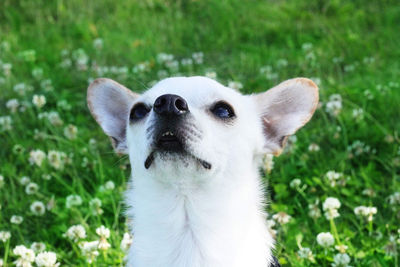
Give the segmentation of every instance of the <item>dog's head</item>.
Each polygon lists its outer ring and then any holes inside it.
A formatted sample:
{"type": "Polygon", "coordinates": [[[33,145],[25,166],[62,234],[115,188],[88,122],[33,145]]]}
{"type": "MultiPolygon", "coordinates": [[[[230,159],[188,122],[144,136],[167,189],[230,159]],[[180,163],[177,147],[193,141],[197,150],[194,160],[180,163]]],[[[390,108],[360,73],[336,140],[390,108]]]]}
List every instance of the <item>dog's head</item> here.
{"type": "Polygon", "coordinates": [[[110,136],[115,150],[120,153],[128,153],[133,168],[139,168],[143,171],[163,174],[185,172],[207,174],[223,171],[231,166],[253,167],[257,156],[266,153],[279,154],[284,146],[286,137],[293,134],[310,119],[318,103],[318,88],[311,80],[299,78],[286,81],[263,93],[250,95],[244,95],[213,80],[203,77],[177,77],[163,80],[141,95],[136,94],[114,81],[102,78],[94,81],[88,89],[88,104],[91,112],[106,134],[110,136]]]}

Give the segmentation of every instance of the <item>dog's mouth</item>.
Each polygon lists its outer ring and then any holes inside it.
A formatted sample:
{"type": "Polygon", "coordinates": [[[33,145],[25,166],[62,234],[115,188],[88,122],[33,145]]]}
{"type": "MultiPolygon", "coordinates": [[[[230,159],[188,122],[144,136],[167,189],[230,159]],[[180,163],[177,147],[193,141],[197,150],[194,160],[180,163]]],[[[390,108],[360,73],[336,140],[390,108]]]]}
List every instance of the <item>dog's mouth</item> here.
{"type": "Polygon", "coordinates": [[[156,144],[156,148],[157,148],[164,151],[177,152],[184,150],[183,142],[182,142],[181,138],[178,138],[177,134],[171,131],[167,130],[162,133],[157,139],[156,144]]]}
{"type": "Polygon", "coordinates": [[[191,153],[185,148],[185,139],[181,133],[171,130],[166,130],[161,132],[155,140],[154,144],[154,148],[148,156],[145,161],[144,165],[146,169],[150,168],[155,158],[155,154],[158,152],[165,153],[178,153],[185,154],[189,157],[193,158],[202,166],[206,169],[211,169],[211,165],[210,163],[195,156],[191,153]]]}

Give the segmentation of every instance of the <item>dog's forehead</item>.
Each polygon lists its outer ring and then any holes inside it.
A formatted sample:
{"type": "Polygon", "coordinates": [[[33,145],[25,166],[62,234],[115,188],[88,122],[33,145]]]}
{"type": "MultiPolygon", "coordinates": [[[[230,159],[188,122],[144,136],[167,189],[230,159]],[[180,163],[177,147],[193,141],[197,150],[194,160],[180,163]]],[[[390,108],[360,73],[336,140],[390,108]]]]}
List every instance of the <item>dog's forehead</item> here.
{"type": "Polygon", "coordinates": [[[156,84],[142,95],[142,100],[151,103],[158,97],[165,94],[174,94],[183,97],[190,105],[201,106],[217,100],[238,101],[242,95],[234,90],[224,86],[214,80],[204,77],[199,77],[176,77],[164,79],[156,84]]]}

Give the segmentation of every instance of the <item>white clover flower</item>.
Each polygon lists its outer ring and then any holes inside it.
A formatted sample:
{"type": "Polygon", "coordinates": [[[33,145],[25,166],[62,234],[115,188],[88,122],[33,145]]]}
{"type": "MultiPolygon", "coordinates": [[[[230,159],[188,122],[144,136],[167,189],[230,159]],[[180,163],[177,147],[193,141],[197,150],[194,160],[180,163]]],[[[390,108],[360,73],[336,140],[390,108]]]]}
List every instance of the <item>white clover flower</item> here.
{"type": "Polygon", "coordinates": [[[181,65],[184,66],[189,66],[193,65],[193,60],[190,58],[185,58],[181,60],[181,65]]]}
{"type": "Polygon", "coordinates": [[[96,139],[92,138],[90,138],[89,141],[89,145],[92,149],[96,148],[97,144],[97,143],[96,139]]]}
{"type": "Polygon", "coordinates": [[[160,70],[157,72],[157,76],[161,79],[166,78],[168,76],[168,72],[165,70],[160,70]]]}
{"type": "Polygon", "coordinates": [[[57,107],[60,109],[65,110],[71,110],[72,108],[71,104],[69,104],[65,99],[61,99],[63,100],[59,100],[57,103],[57,107]]]}
{"type": "Polygon", "coordinates": [[[72,60],[68,58],[66,58],[62,60],[60,64],[60,67],[63,68],[68,68],[72,66],[72,60]]]}
{"type": "Polygon", "coordinates": [[[43,161],[46,157],[46,154],[42,151],[38,149],[34,150],[32,150],[29,155],[30,155],[29,160],[30,164],[33,165],[35,164],[40,167],[41,166],[43,161]]]}
{"type": "Polygon", "coordinates": [[[17,93],[22,96],[26,94],[26,92],[30,90],[30,86],[25,84],[26,83],[19,83],[15,85],[14,84],[13,90],[17,93]]]}
{"type": "Polygon", "coordinates": [[[329,247],[333,245],[334,243],[334,238],[331,233],[327,232],[323,232],[318,234],[316,239],[318,244],[322,246],[323,247],[329,247]]]}
{"type": "Polygon", "coordinates": [[[360,216],[366,217],[368,221],[372,221],[373,219],[373,215],[377,213],[377,208],[375,207],[357,206],[359,207],[354,208],[354,211],[355,215],[360,216]]]}
{"type": "Polygon", "coordinates": [[[106,250],[110,248],[112,246],[108,243],[107,238],[111,237],[110,236],[110,230],[104,226],[103,225],[96,229],[97,236],[98,235],[100,236],[100,240],[98,244],[98,249],[102,250],[106,250]]]}
{"type": "Polygon", "coordinates": [[[4,185],[4,176],[0,175],[0,190],[4,185]]]}
{"type": "Polygon", "coordinates": [[[0,131],[8,131],[12,129],[12,124],[13,122],[11,117],[9,116],[3,116],[1,117],[0,118],[0,131]]]}
{"type": "Polygon", "coordinates": [[[141,63],[140,63],[133,67],[132,72],[135,73],[140,73],[145,72],[149,70],[150,70],[150,66],[149,62],[143,62],[141,63]]]}
{"type": "Polygon", "coordinates": [[[16,99],[11,99],[6,102],[6,107],[13,113],[15,113],[18,109],[19,105],[20,105],[18,100],[16,99]]]}
{"type": "Polygon", "coordinates": [[[291,217],[291,216],[284,212],[278,212],[278,213],[273,215],[272,218],[276,221],[282,225],[286,224],[290,221],[291,217]]]}
{"type": "Polygon", "coordinates": [[[325,212],[325,217],[328,219],[333,219],[340,216],[339,212],[338,214],[338,209],[339,209],[341,205],[340,201],[337,198],[329,197],[324,201],[323,205],[323,209],[325,212]]]}
{"type": "Polygon", "coordinates": [[[364,116],[364,112],[362,108],[357,108],[359,109],[353,109],[352,113],[352,117],[357,121],[358,121],[362,120],[364,116]]]}
{"type": "Polygon", "coordinates": [[[243,87],[242,83],[241,83],[237,81],[229,81],[228,83],[228,87],[233,89],[238,90],[242,89],[243,87]]]}
{"type": "Polygon", "coordinates": [[[46,247],[46,245],[44,243],[40,242],[33,242],[30,247],[35,253],[39,253],[45,251],[46,247]]]}
{"type": "Polygon", "coordinates": [[[3,259],[0,259],[0,267],[3,267],[4,265],[3,259]]]}
{"type": "Polygon", "coordinates": [[[13,263],[18,267],[30,267],[33,265],[30,263],[34,262],[35,258],[35,254],[33,250],[29,249],[22,245],[18,245],[20,246],[16,246],[13,250],[13,253],[20,257],[13,263]]]}
{"type": "Polygon", "coordinates": [[[341,205],[340,201],[336,198],[332,197],[329,197],[324,201],[323,206],[323,210],[335,209],[339,209],[341,205]]]}
{"type": "Polygon", "coordinates": [[[50,79],[46,79],[46,80],[41,81],[40,86],[44,91],[48,92],[53,91],[54,87],[53,88],[52,81],[50,79]]]}
{"type": "Polygon", "coordinates": [[[211,79],[214,79],[214,81],[217,77],[217,75],[215,71],[207,71],[205,74],[205,76],[211,79]]]}
{"type": "Polygon", "coordinates": [[[104,250],[104,251],[109,249],[111,246],[111,245],[105,238],[101,238],[98,244],[98,249],[100,250],[104,250]]]}
{"type": "Polygon", "coordinates": [[[82,198],[78,195],[69,195],[68,197],[67,195],[66,202],[66,206],[68,209],[74,206],[80,206],[82,203],[82,198]]]}
{"type": "Polygon", "coordinates": [[[43,76],[43,69],[38,67],[35,67],[32,71],[32,75],[35,79],[40,80],[43,76]]]}
{"type": "Polygon", "coordinates": [[[11,233],[8,231],[0,231],[0,239],[2,242],[6,242],[7,240],[11,238],[11,233]]]}
{"type": "Polygon", "coordinates": [[[311,152],[316,152],[320,151],[320,148],[318,144],[313,143],[309,145],[308,150],[311,152]]]}
{"type": "Polygon", "coordinates": [[[358,140],[355,140],[350,146],[349,145],[347,149],[351,154],[349,155],[354,156],[358,156],[364,153],[374,153],[376,152],[375,149],[371,149],[371,147],[365,144],[365,143],[358,140]]]}
{"type": "Polygon", "coordinates": [[[393,194],[388,197],[389,204],[394,205],[400,205],[400,192],[394,192],[393,194]]]}
{"type": "Polygon", "coordinates": [[[96,259],[96,258],[99,254],[98,250],[99,241],[95,241],[89,242],[85,241],[78,244],[81,249],[82,253],[86,258],[86,261],[90,264],[92,264],[96,259]]]}
{"type": "Polygon", "coordinates": [[[70,124],[64,128],[64,134],[67,138],[71,140],[76,139],[78,131],[78,128],[75,126],[71,124],[70,124]]]}
{"type": "Polygon", "coordinates": [[[97,198],[94,198],[90,200],[89,205],[91,209],[93,214],[95,215],[99,215],[103,214],[103,210],[101,208],[102,204],[101,200],[97,198]]]}
{"type": "Polygon", "coordinates": [[[109,238],[110,236],[110,230],[103,225],[102,225],[96,229],[97,236],[98,234],[100,237],[109,238]]]}
{"type": "Polygon", "coordinates": [[[261,67],[259,71],[260,71],[261,74],[265,74],[272,73],[273,69],[272,70],[272,66],[268,65],[261,67]]]}
{"type": "Polygon", "coordinates": [[[5,76],[10,76],[11,74],[12,64],[8,63],[4,63],[3,65],[2,63],[3,72],[5,76]]]}
{"type": "Polygon", "coordinates": [[[321,211],[319,207],[319,200],[316,200],[316,202],[312,204],[310,204],[308,205],[309,211],[309,213],[308,213],[311,218],[316,219],[320,217],[321,217],[321,211]]]}
{"type": "Polygon", "coordinates": [[[93,42],[93,47],[97,50],[101,50],[103,47],[103,39],[99,38],[96,38],[93,42]]]}
{"type": "Polygon", "coordinates": [[[289,185],[290,185],[291,188],[295,188],[295,189],[300,187],[301,183],[301,180],[298,178],[296,178],[292,180],[289,185]]]}
{"type": "Polygon", "coordinates": [[[38,192],[39,187],[36,183],[30,182],[27,186],[26,184],[25,190],[26,194],[30,195],[34,194],[38,192]]]}
{"type": "Polygon", "coordinates": [[[343,244],[339,244],[341,245],[336,245],[335,248],[337,250],[341,253],[345,253],[348,248],[348,246],[343,244]]]}
{"type": "Polygon", "coordinates": [[[325,104],[325,109],[330,115],[335,116],[339,115],[339,114],[342,109],[342,99],[340,95],[338,94],[334,94],[329,97],[329,101],[325,104]]]}
{"type": "Polygon", "coordinates": [[[331,187],[335,187],[339,180],[343,178],[343,174],[341,173],[340,173],[333,171],[328,171],[325,175],[325,176],[328,180],[331,187]]]}
{"type": "Polygon", "coordinates": [[[23,217],[18,215],[12,215],[10,219],[10,223],[19,225],[20,224],[23,222],[23,217]]]}
{"type": "Polygon", "coordinates": [[[367,188],[363,190],[362,193],[362,194],[370,197],[374,197],[376,196],[376,192],[371,188],[367,188]]]}
{"type": "Polygon", "coordinates": [[[282,59],[278,59],[277,62],[277,66],[278,68],[282,68],[288,66],[288,60],[281,58],[282,59]]]}
{"type": "Polygon", "coordinates": [[[203,59],[204,55],[203,52],[196,52],[192,54],[192,57],[196,65],[197,64],[201,64],[203,63],[203,59]]]}
{"type": "Polygon", "coordinates": [[[297,252],[299,257],[303,259],[312,260],[314,259],[314,256],[310,248],[306,247],[301,247],[303,248],[300,248],[298,252],[297,252]]]}
{"type": "Polygon", "coordinates": [[[71,226],[63,236],[66,237],[72,241],[77,242],[80,240],[78,239],[82,239],[86,238],[86,233],[85,229],[82,225],[78,224],[78,225],[71,226]]]}
{"type": "Polygon", "coordinates": [[[52,176],[49,174],[43,174],[42,177],[43,180],[47,180],[47,181],[51,180],[52,176]]]}
{"type": "Polygon", "coordinates": [[[338,253],[340,254],[336,254],[333,259],[334,261],[334,263],[332,263],[332,267],[351,267],[348,265],[350,262],[350,257],[345,253],[338,253]]]}
{"type": "Polygon", "coordinates": [[[58,170],[60,170],[64,168],[65,163],[67,159],[67,155],[63,152],[56,151],[54,150],[50,150],[48,153],[47,158],[50,165],[54,168],[58,170]]]}
{"type": "Polygon", "coordinates": [[[46,252],[42,252],[37,255],[35,261],[38,266],[39,267],[57,267],[61,264],[56,262],[58,261],[57,260],[56,253],[52,252],[48,252],[44,251],[46,252]]]}
{"type": "Polygon", "coordinates": [[[80,48],[74,51],[73,50],[72,56],[75,61],[77,69],[82,71],[87,70],[88,67],[87,64],[89,60],[89,58],[86,53],[83,49],[80,48]]]}
{"type": "Polygon", "coordinates": [[[24,177],[21,177],[20,181],[19,179],[20,184],[24,186],[30,183],[30,178],[26,176],[22,176],[24,177]]]}
{"type": "Polygon", "coordinates": [[[167,62],[173,61],[174,60],[174,56],[170,54],[163,53],[159,53],[157,56],[157,62],[161,64],[167,62]]]}
{"type": "Polygon", "coordinates": [[[176,60],[172,60],[174,61],[169,61],[165,62],[165,66],[172,72],[177,72],[179,69],[179,62],[176,60]]]}
{"type": "Polygon", "coordinates": [[[60,126],[64,123],[63,122],[61,119],[59,115],[56,111],[53,111],[48,113],[47,118],[52,125],[56,126],[60,126]]]}
{"type": "Polygon", "coordinates": [[[106,182],[104,186],[105,189],[111,191],[115,189],[115,185],[113,181],[110,180],[106,182]]]}
{"type": "Polygon", "coordinates": [[[32,101],[32,102],[36,107],[40,109],[41,108],[46,104],[46,99],[44,95],[34,95],[32,101]]]}
{"type": "Polygon", "coordinates": [[[123,251],[127,252],[130,247],[133,241],[133,240],[132,236],[128,233],[124,233],[123,238],[121,241],[120,247],[123,251]]]}
{"type": "Polygon", "coordinates": [[[44,206],[43,202],[39,201],[35,201],[30,205],[30,209],[33,214],[37,216],[42,216],[45,212],[45,204],[44,206]]]}
{"type": "Polygon", "coordinates": [[[20,245],[16,246],[13,250],[13,253],[16,255],[20,256],[21,255],[25,253],[23,252],[27,249],[26,247],[22,245],[20,245]]]}
{"type": "Polygon", "coordinates": [[[302,50],[307,51],[309,51],[313,48],[313,44],[311,43],[303,43],[302,46],[302,50]]]}

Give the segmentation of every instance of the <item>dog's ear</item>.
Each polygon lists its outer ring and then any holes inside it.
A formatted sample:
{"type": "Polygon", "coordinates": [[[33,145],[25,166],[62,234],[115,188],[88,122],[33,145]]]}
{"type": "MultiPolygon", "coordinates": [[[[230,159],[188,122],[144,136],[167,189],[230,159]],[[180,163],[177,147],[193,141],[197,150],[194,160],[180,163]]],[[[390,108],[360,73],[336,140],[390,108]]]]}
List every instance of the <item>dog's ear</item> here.
{"type": "Polygon", "coordinates": [[[87,93],[87,100],[89,109],[92,115],[99,124],[103,130],[111,139],[114,148],[117,153],[127,153],[126,133],[126,129],[129,117],[130,109],[134,101],[139,95],[134,93],[130,90],[118,83],[110,79],[104,78],[98,78],[90,84],[87,93]]]}
{"type": "Polygon", "coordinates": [[[278,155],[281,153],[288,136],[292,135],[301,127],[309,121],[313,114],[317,106],[319,98],[318,91],[318,87],[311,80],[304,78],[296,78],[285,81],[263,93],[252,95],[255,100],[259,114],[261,117],[264,129],[264,133],[266,140],[266,152],[278,155]]]}

